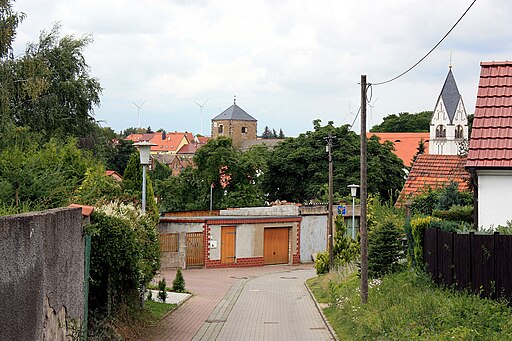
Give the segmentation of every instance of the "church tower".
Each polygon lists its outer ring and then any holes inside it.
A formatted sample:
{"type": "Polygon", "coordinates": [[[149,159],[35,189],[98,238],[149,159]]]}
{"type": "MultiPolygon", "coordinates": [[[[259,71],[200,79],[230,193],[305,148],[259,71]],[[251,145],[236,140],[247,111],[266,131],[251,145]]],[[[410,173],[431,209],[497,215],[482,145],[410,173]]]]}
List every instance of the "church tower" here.
{"type": "Polygon", "coordinates": [[[430,131],[429,154],[448,155],[458,155],[461,147],[467,143],[468,137],[468,119],[462,98],[459,92],[450,65],[450,68],[443,87],[436,104],[430,124],[430,131]]]}
{"type": "Polygon", "coordinates": [[[257,136],[257,120],[250,115],[237,105],[235,98],[234,104],[217,116],[212,119],[212,126],[211,135],[213,139],[219,136],[226,136],[232,138],[234,147],[240,148],[243,140],[256,140],[257,136]]]}

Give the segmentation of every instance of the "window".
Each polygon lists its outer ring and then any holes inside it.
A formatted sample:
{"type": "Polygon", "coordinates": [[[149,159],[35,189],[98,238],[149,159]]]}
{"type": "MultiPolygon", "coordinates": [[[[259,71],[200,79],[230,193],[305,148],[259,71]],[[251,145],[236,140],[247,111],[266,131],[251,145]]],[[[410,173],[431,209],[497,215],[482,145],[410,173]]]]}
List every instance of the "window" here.
{"type": "Polygon", "coordinates": [[[242,133],[247,133],[247,127],[242,127],[241,130],[242,133]]]}
{"type": "Polygon", "coordinates": [[[218,126],[218,132],[219,134],[223,134],[223,126],[224,125],[220,124],[218,126]]]}
{"type": "Polygon", "coordinates": [[[456,139],[460,139],[464,138],[463,127],[461,125],[457,125],[455,129],[455,137],[456,139]]]}
{"type": "Polygon", "coordinates": [[[436,129],[436,138],[445,138],[446,136],[446,127],[445,129],[444,125],[438,125],[436,129]]]}

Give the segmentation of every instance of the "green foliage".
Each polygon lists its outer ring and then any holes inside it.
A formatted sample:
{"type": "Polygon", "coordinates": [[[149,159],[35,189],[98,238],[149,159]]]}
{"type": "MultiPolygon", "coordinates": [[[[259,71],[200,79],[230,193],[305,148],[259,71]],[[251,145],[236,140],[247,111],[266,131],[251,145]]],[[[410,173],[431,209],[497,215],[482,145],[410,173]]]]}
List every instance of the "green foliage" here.
{"type": "MultiPolygon", "coordinates": [[[[70,193],[74,192],[83,180],[87,169],[93,165],[94,161],[85,153],[76,147],[76,140],[70,139],[64,142],[53,140],[40,146],[32,141],[26,141],[22,143],[16,143],[4,146],[0,151],[0,201],[6,205],[17,207],[23,206],[38,209],[52,208],[69,205],[71,197],[70,193]]],[[[30,138],[31,134],[27,132],[21,132],[20,137],[30,138]]]]}
{"type": "Polygon", "coordinates": [[[324,274],[329,272],[329,253],[327,252],[321,252],[323,253],[318,253],[315,261],[315,265],[316,273],[319,274],[324,274]]]}
{"type": "Polygon", "coordinates": [[[158,298],[159,298],[161,302],[165,302],[167,297],[166,282],[165,278],[162,278],[158,283],[159,292],[158,293],[158,298]]]}
{"type": "Polygon", "coordinates": [[[430,128],[430,123],[433,113],[432,111],[425,111],[414,114],[412,114],[405,112],[397,114],[391,114],[385,117],[384,118],[382,123],[371,128],[370,132],[428,132],[430,128]]]}
{"type": "Polygon", "coordinates": [[[386,220],[381,222],[374,227],[368,237],[368,273],[370,278],[377,278],[396,270],[402,249],[401,244],[401,237],[402,235],[398,226],[391,220],[386,220]]]}
{"type": "Polygon", "coordinates": [[[158,239],[158,234],[154,221],[142,214],[131,205],[113,203],[96,208],[92,216],[90,229],[92,236],[90,284],[90,304],[91,310],[98,309],[105,311],[109,314],[116,307],[125,302],[138,299],[138,288],[149,283],[160,266],[160,249],[158,239]]]}
{"type": "MultiPolygon", "coordinates": [[[[479,298],[478,296],[441,288],[434,285],[429,277],[421,272],[405,271],[384,276],[381,281],[376,280],[370,281],[368,304],[362,304],[359,291],[359,279],[355,276],[340,283],[336,278],[332,278],[333,285],[318,284],[314,287],[322,289],[328,287],[330,306],[323,311],[340,340],[508,340],[512,334],[512,324],[510,320],[512,309],[504,302],[496,302],[479,298]]],[[[330,281],[328,276],[320,276],[315,281],[330,281]]],[[[324,291],[317,296],[318,289],[312,292],[320,299],[325,295],[324,291]]]]}
{"type": "MultiPolygon", "coordinates": [[[[355,240],[345,234],[346,230],[346,226],[343,219],[343,216],[337,215],[335,221],[336,231],[333,242],[333,264],[336,269],[359,259],[360,253],[360,243],[358,239],[355,240]]],[[[317,257],[315,261],[315,267],[318,274],[323,274],[329,272],[329,253],[327,252],[317,254],[317,257]]]]}
{"type": "Polygon", "coordinates": [[[262,178],[267,169],[266,162],[268,151],[265,146],[254,146],[249,151],[241,152],[234,147],[231,139],[223,137],[211,140],[197,151],[194,160],[196,168],[186,168],[177,176],[155,181],[156,193],[161,198],[160,205],[160,211],[205,210],[209,208],[211,186],[213,183],[213,209],[220,209],[231,207],[237,207],[260,206],[264,204],[264,193],[261,187],[262,178]]]}
{"type": "Polygon", "coordinates": [[[473,223],[473,206],[452,206],[447,210],[433,210],[432,215],[441,219],[457,222],[462,222],[473,223]]]}
{"type": "Polygon", "coordinates": [[[433,228],[441,230],[448,232],[469,231],[470,231],[474,230],[473,225],[468,224],[470,223],[452,221],[450,220],[432,220],[429,228],[433,228]]]}
{"type": "Polygon", "coordinates": [[[98,164],[86,170],[84,181],[76,191],[75,202],[86,205],[93,205],[97,206],[99,202],[108,202],[120,197],[122,192],[120,184],[115,180],[113,178],[106,175],[104,167],[98,164]]]}
{"type": "Polygon", "coordinates": [[[181,268],[178,268],[176,274],[175,278],[173,281],[172,285],[172,289],[170,289],[174,292],[177,292],[182,293],[180,292],[185,292],[185,281],[181,268]]]}
{"type": "Polygon", "coordinates": [[[133,142],[128,140],[120,139],[119,138],[118,142],[110,151],[107,158],[106,163],[108,169],[116,171],[120,174],[124,174],[126,168],[131,155],[136,152],[136,148],[133,146],[133,142]]]}
{"type": "Polygon", "coordinates": [[[96,125],[92,116],[94,107],[100,104],[100,96],[102,89],[98,81],[89,75],[89,68],[85,61],[83,50],[92,40],[88,35],[78,38],[71,36],[59,37],[59,26],[57,25],[49,32],[42,31],[38,43],[28,44],[25,52],[20,58],[3,61],[0,67],[6,76],[2,79],[4,92],[2,98],[2,116],[8,121],[14,123],[18,126],[27,126],[36,131],[40,132],[48,139],[52,136],[70,136],[85,137],[94,132],[96,125]]]}
{"type": "Polygon", "coordinates": [[[25,14],[13,11],[12,6],[12,1],[8,0],[2,0],[0,3],[0,59],[6,58],[8,56],[8,52],[12,49],[12,44],[14,41],[17,27],[22,21],[25,17],[25,14]]]}
{"type": "Polygon", "coordinates": [[[412,229],[410,217],[406,217],[406,220],[404,226],[404,231],[407,241],[407,248],[406,253],[408,265],[410,267],[415,267],[416,263],[414,255],[414,246],[415,244],[414,239],[412,233],[412,229]]]}
{"type": "Polygon", "coordinates": [[[157,160],[154,160],[154,168],[150,173],[153,180],[153,181],[162,180],[162,181],[167,179],[172,176],[172,171],[170,167],[164,164],[163,164],[157,160]]]}
{"type": "Polygon", "coordinates": [[[414,263],[422,269],[424,263],[423,260],[423,244],[425,229],[429,228],[432,221],[439,221],[439,218],[435,218],[428,216],[430,217],[419,218],[415,218],[411,220],[412,234],[414,241],[414,263]]]}
{"type": "Polygon", "coordinates": [[[426,152],[425,143],[426,142],[422,139],[421,139],[418,144],[417,151],[412,160],[411,164],[413,164],[416,160],[418,156],[418,155],[423,154],[426,152]]]}
{"type": "Polygon", "coordinates": [[[434,189],[428,188],[426,191],[414,197],[411,205],[411,209],[414,214],[432,215],[434,209],[448,210],[452,206],[468,206],[473,204],[473,197],[472,193],[468,191],[464,192],[460,192],[457,190],[458,186],[456,182],[452,182],[447,186],[434,189]]]}
{"type": "MultiPolygon", "coordinates": [[[[305,202],[317,198],[328,181],[328,159],[325,150],[325,143],[324,138],[330,133],[337,138],[333,148],[334,191],[342,196],[350,194],[347,185],[359,182],[360,154],[360,137],[350,130],[348,125],[335,127],[331,124],[322,127],[317,119],[314,123],[314,131],[309,131],[294,138],[288,138],[273,149],[268,160],[268,172],[264,175],[263,185],[264,193],[268,193],[268,200],[272,201],[277,199],[295,202],[305,202]]],[[[404,182],[403,163],[393,152],[393,147],[391,143],[381,144],[377,138],[370,138],[368,142],[368,177],[369,193],[379,194],[384,199],[396,195],[396,191],[401,189],[404,182]]]]}

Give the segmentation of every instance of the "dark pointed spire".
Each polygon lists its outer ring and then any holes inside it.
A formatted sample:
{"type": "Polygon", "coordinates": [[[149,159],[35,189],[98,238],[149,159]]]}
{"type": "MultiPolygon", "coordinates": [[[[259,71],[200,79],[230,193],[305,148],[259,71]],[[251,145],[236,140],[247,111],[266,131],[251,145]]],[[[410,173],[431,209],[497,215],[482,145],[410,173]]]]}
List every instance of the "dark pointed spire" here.
{"type": "Polygon", "coordinates": [[[440,98],[442,98],[446,111],[451,122],[453,122],[458,105],[461,98],[459,91],[452,72],[451,68],[450,68],[443,87],[440,98]]]}

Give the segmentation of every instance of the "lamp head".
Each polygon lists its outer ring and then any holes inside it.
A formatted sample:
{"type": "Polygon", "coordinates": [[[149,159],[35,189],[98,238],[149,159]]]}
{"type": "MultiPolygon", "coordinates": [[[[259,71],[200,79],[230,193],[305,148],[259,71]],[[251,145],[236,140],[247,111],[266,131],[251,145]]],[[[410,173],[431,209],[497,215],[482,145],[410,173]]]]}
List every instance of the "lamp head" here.
{"type": "Polygon", "coordinates": [[[134,147],[135,146],[139,149],[140,159],[140,163],[143,165],[149,165],[150,163],[150,150],[152,146],[156,146],[157,145],[148,141],[142,141],[140,142],[134,143],[134,147]]]}
{"type": "Polygon", "coordinates": [[[358,185],[352,184],[347,186],[349,189],[350,187],[351,192],[351,196],[354,197],[358,196],[357,195],[357,190],[360,186],[358,185]]]}

